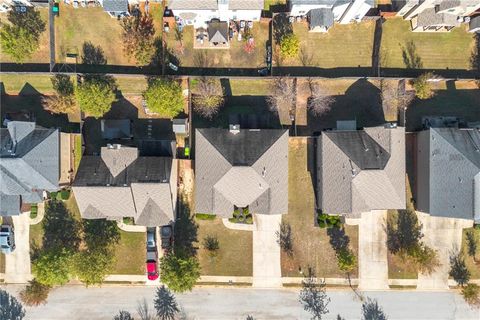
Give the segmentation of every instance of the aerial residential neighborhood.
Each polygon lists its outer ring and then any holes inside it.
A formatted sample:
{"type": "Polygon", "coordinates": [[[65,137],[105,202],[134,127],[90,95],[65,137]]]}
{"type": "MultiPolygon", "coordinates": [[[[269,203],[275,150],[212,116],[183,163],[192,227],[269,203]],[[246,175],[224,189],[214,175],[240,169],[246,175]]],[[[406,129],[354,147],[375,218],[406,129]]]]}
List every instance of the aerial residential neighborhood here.
{"type": "Polygon", "coordinates": [[[480,0],[4,0],[0,4],[0,320],[112,319],[119,320],[236,319],[409,319],[480,319],[480,0]]]}

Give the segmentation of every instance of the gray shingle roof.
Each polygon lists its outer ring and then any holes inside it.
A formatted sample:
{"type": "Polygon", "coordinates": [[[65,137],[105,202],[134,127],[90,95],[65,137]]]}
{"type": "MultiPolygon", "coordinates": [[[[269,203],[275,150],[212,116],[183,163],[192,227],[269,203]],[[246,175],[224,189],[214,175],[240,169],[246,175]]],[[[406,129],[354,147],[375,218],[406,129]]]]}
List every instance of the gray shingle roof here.
{"type": "Polygon", "coordinates": [[[439,3],[438,10],[439,11],[441,11],[446,10],[460,6],[461,2],[460,0],[443,0],[439,3]]]}
{"type": "Polygon", "coordinates": [[[356,131],[324,131],[317,141],[317,205],[323,212],[331,214],[342,214],[355,213],[379,209],[405,209],[405,141],[403,128],[394,128],[374,127],[356,131]]]}
{"type": "Polygon", "coordinates": [[[215,21],[208,23],[208,34],[209,40],[210,42],[219,43],[228,42],[228,26],[226,22],[222,22],[215,21]]]}
{"type": "Polygon", "coordinates": [[[103,0],[103,5],[104,11],[109,12],[116,12],[120,13],[123,12],[128,12],[128,0],[103,0]]]}
{"type": "Polygon", "coordinates": [[[480,208],[474,204],[480,200],[480,194],[475,194],[474,189],[479,185],[473,181],[480,175],[480,148],[480,132],[476,129],[438,128],[432,128],[419,133],[417,139],[417,206],[418,210],[437,216],[468,219],[473,219],[476,211],[477,215],[476,220],[480,220],[480,208]]]}
{"type": "Polygon", "coordinates": [[[232,216],[234,206],[243,207],[249,206],[251,212],[261,214],[283,214],[288,212],[288,130],[240,130],[240,133],[234,134],[224,129],[196,129],[195,154],[196,158],[195,167],[196,174],[195,203],[195,212],[212,213],[226,217],[232,216]]]}
{"type": "Polygon", "coordinates": [[[427,8],[418,14],[417,21],[417,26],[421,27],[436,26],[460,26],[461,24],[457,19],[456,15],[445,13],[436,13],[435,8],[427,8]]]}
{"type": "Polygon", "coordinates": [[[228,8],[231,10],[263,10],[264,8],[264,0],[229,0],[228,4],[228,8]]]}
{"type": "Polygon", "coordinates": [[[469,31],[480,28],[480,15],[472,18],[471,19],[469,25],[469,31]]]}
{"type": "MultiPolygon", "coordinates": [[[[8,123],[7,128],[0,128],[0,195],[21,196],[23,202],[28,203],[35,203],[42,200],[41,194],[43,190],[50,191],[54,191],[58,190],[58,183],[60,171],[60,158],[59,131],[56,129],[47,129],[35,126],[35,123],[13,121],[8,123]]],[[[2,215],[6,215],[19,214],[19,207],[15,211],[7,202],[6,207],[1,206],[2,215]],[[8,213],[2,213],[7,211],[8,206],[8,213]]],[[[13,201],[11,197],[6,197],[13,201]]]]}
{"type": "Polygon", "coordinates": [[[168,4],[168,8],[173,10],[177,9],[186,10],[214,10],[218,8],[217,0],[169,0],[168,4]]]}
{"type": "Polygon", "coordinates": [[[20,213],[21,203],[21,197],[18,195],[8,195],[1,193],[0,194],[0,216],[7,216],[15,214],[16,215],[20,213]]]}
{"type": "Polygon", "coordinates": [[[316,27],[331,27],[334,23],[334,18],[332,10],[328,8],[320,8],[316,9],[313,9],[308,12],[309,23],[310,29],[312,29],[316,27]]]}
{"type": "Polygon", "coordinates": [[[73,190],[83,219],[134,217],[136,224],[147,226],[155,226],[162,225],[174,220],[174,202],[171,187],[172,174],[176,174],[176,170],[172,170],[172,158],[164,157],[138,157],[138,150],[134,148],[121,147],[120,149],[112,149],[102,148],[100,156],[83,156],[73,186],[73,190]]]}

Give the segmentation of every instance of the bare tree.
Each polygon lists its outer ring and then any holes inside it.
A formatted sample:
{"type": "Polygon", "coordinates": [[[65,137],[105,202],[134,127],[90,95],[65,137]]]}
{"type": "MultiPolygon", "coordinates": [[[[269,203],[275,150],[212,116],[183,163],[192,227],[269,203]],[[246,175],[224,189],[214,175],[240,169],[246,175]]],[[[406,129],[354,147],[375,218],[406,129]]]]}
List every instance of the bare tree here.
{"type": "Polygon", "coordinates": [[[216,114],[217,114],[220,108],[224,103],[224,94],[223,89],[220,82],[213,78],[207,78],[205,77],[200,79],[194,91],[192,100],[195,111],[202,116],[206,118],[210,119],[216,114]]]}
{"type": "Polygon", "coordinates": [[[137,311],[139,315],[141,320],[155,320],[155,318],[153,314],[151,314],[149,309],[148,304],[145,298],[142,300],[138,301],[137,306],[137,311]]]}
{"type": "Polygon", "coordinates": [[[415,96],[414,92],[408,92],[401,88],[398,82],[387,80],[381,80],[381,96],[382,104],[389,110],[395,111],[404,109],[408,107],[414,98],[415,96]]]}
{"type": "Polygon", "coordinates": [[[295,105],[296,91],[294,80],[289,77],[280,77],[274,79],[272,85],[271,89],[272,95],[267,97],[267,102],[269,106],[271,111],[278,113],[285,113],[290,114],[294,109],[295,105]]]}
{"type": "Polygon", "coordinates": [[[326,295],[325,282],[322,280],[317,280],[314,270],[311,268],[309,268],[308,274],[302,282],[302,289],[300,292],[299,301],[303,304],[304,310],[310,312],[312,315],[312,319],[317,320],[321,320],[323,315],[328,313],[329,311],[327,307],[330,302],[330,298],[326,295]]]}
{"type": "Polygon", "coordinates": [[[334,97],[326,94],[322,88],[318,85],[312,85],[312,96],[309,98],[307,107],[314,116],[320,116],[330,111],[332,106],[335,101],[334,97]]]}

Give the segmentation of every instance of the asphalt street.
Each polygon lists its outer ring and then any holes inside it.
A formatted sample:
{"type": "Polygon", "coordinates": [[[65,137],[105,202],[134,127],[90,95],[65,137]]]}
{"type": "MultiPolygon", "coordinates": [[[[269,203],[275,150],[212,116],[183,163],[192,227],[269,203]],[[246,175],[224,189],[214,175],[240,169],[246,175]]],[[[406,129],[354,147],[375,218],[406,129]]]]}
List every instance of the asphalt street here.
{"type": "MultiPolygon", "coordinates": [[[[197,288],[189,293],[177,295],[177,300],[187,313],[189,319],[244,319],[251,314],[256,320],[265,319],[310,319],[309,314],[304,311],[298,300],[298,289],[264,289],[242,288],[197,288]]],[[[131,286],[105,286],[86,288],[82,286],[67,286],[54,289],[50,295],[47,304],[34,308],[27,308],[27,319],[43,320],[110,319],[121,309],[131,312],[135,319],[139,319],[136,310],[138,302],[144,298],[149,302],[152,313],[155,287],[131,286]]],[[[368,297],[377,299],[390,320],[399,319],[417,320],[436,319],[480,319],[480,311],[471,309],[463,300],[461,296],[453,292],[382,291],[363,293],[368,297]]],[[[331,301],[328,307],[330,312],[324,319],[336,319],[337,313],[348,320],[361,318],[361,303],[350,290],[327,290],[331,301]]],[[[9,285],[2,288],[16,295],[22,286],[9,285]]]]}

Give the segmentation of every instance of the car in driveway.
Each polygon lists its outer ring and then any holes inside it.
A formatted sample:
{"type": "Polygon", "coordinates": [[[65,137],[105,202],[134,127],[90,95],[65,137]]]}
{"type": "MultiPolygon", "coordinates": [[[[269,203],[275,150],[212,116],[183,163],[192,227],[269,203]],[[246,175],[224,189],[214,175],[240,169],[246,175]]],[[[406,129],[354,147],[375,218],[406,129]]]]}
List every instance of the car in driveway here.
{"type": "Polygon", "coordinates": [[[157,252],[155,251],[147,251],[147,259],[146,264],[147,276],[148,280],[154,281],[154,280],[158,279],[159,275],[158,270],[158,265],[157,260],[158,262],[157,252]]]}
{"type": "Polygon", "coordinates": [[[5,254],[7,254],[12,253],[15,249],[15,243],[14,230],[13,226],[9,225],[1,225],[0,230],[0,244],[1,252],[5,254]]]}
{"type": "Polygon", "coordinates": [[[155,251],[157,250],[156,241],[156,228],[147,228],[147,251],[155,251]]]}
{"type": "Polygon", "coordinates": [[[164,251],[166,251],[170,250],[173,244],[173,229],[172,225],[166,225],[161,227],[161,232],[160,230],[161,238],[161,246],[164,251]]]}

